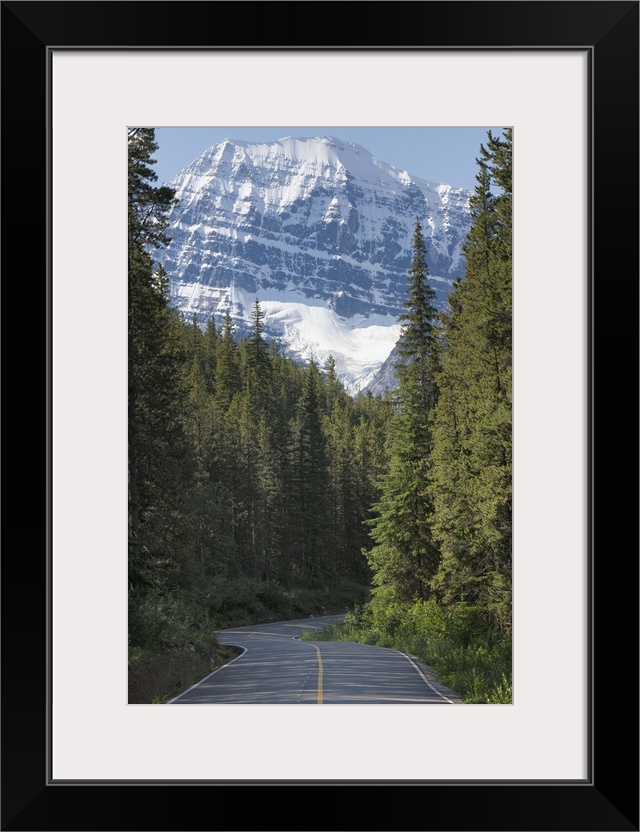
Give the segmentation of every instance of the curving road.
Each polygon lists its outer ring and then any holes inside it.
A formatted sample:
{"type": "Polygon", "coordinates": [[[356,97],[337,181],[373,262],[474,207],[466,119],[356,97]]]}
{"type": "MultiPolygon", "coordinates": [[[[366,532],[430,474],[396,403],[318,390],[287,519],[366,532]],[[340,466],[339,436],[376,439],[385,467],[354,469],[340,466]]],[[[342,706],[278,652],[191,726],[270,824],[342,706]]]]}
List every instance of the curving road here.
{"type": "Polygon", "coordinates": [[[335,615],[222,630],[217,633],[221,644],[236,646],[244,650],[241,655],[169,701],[167,704],[375,704],[391,703],[451,704],[450,700],[434,688],[411,659],[398,651],[350,642],[301,641],[297,638],[304,631],[322,629],[331,623],[341,620],[344,616],[335,615]]]}

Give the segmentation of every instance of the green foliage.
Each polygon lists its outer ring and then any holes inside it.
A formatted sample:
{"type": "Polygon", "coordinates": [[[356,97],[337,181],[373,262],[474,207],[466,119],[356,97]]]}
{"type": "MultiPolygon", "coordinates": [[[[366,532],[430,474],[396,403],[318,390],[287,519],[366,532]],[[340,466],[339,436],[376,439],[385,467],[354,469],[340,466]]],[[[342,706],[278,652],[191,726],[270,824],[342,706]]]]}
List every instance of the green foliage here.
{"type": "Polygon", "coordinates": [[[487,627],[478,611],[472,607],[463,605],[449,609],[445,608],[432,598],[410,604],[397,600],[388,588],[376,590],[370,602],[347,614],[343,623],[332,625],[320,632],[313,631],[301,636],[306,640],[349,641],[369,644],[397,650],[419,658],[432,667],[444,684],[455,690],[466,703],[487,704],[502,704],[512,702],[511,663],[512,639],[487,627]]]}
{"type": "Polygon", "coordinates": [[[152,250],[167,245],[170,239],[165,233],[168,226],[168,211],[175,201],[175,192],[167,186],[156,187],[157,175],[152,167],[156,160],[152,157],[158,148],[155,138],[155,130],[151,128],[128,128],[128,213],[129,249],[130,255],[134,249],[152,250]]]}
{"type": "Polygon", "coordinates": [[[436,315],[434,305],[435,293],[427,280],[429,273],[426,261],[426,245],[419,220],[416,219],[412,244],[412,259],[408,274],[408,288],[409,296],[404,305],[404,311],[399,317],[402,329],[398,344],[398,352],[403,360],[400,365],[401,370],[414,363],[423,361],[428,367],[429,356],[433,341],[433,325],[436,315]]]}
{"type": "Polygon", "coordinates": [[[130,636],[137,643],[163,638],[166,628],[164,599],[176,585],[187,527],[185,516],[185,496],[189,489],[193,471],[189,445],[184,430],[185,389],[182,383],[178,332],[179,324],[167,301],[167,278],[162,267],[155,267],[150,251],[155,247],[166,243],[167,211],[173,200],[171,189],[154,187],[155,175],[150,167],[156,147],[153,130],[132,128],[129,132],[128,367],[129,547],[130,636]]]}
{"type": "Polygon", "coordinates": [[[329,497],[329,463],[326,437],[323,429],[322,412],[322,380],[316,364],[312,362],[304,371],[304,379],[293,428],[293,458],[292,475],[296,498],[293,519],[296,547],[299,552],[297,565],[301,577],[332,573],[333,567],[327,551],[330,506],[329,497]]]}
{"type": "Polygon", "coordinates": [[[230,316],[227,312],[223,324],[221,340],[216,351],[215,362],[215,395],[216,406],[223,411],[227,411],[235,394],[240,391],[240,358],[233,334],[233,325],[230,316]]]}
{"type": "Polygon", "coordinates": [[[434,326],[437,315],[433,302],[435,294],[428,282],[424,240],[420,223],[416,220],[413,242],[413,259],[408,273],[409,295],[401,320],[403,324],[398,347],[400,361],[397,368],[398,384],[396,411],[389,425],[390,444],[388,468],[380,479],[380,500],[373,506],[374,516],[370,523],[372,537],[376,544],[367,556],[374,575],[374,582],[378,587],[390,586],[405,600],[430,597],[432,579],[438,566],[439,552],[432,539],[431,522],[433,499],[429,489],[428,466],[432,445],[430,417],[436,398],[435,375],[437,356],[434,326]]]}
{"type": "Polygon", "coordinates": [[[476,191],[472,200],[473,223],[464,248],[467,266],[465,280],[457,282],[449,298],[450,312],[440,321],[441,367],[436,376],[440,396],[434,410],[430,484],[434,495],[433,534],[441,552],[441,562],[433,584],[445,604],[470,603],[482,610],[486,620],[506,634],[511,629],[512,363],[512,329],[511,132],[506,130],[502,140],[490,135],[486,148],[482,145],[476,191]],[[503,189],[497,196],[492,191],[492,185],[503,189]]]}

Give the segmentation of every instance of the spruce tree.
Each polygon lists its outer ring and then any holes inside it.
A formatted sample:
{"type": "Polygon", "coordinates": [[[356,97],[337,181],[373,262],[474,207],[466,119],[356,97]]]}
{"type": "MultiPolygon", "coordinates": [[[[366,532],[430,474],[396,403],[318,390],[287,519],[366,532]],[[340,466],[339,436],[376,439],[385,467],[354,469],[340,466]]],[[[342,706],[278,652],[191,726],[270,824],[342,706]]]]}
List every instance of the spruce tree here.
{"type": "Polygon", "coordinates": [[[406,394],[411,387],[419,387],[419,392],[424,398],[422,405],[427,412],[433,404],[435,392],[432,375],[432,360],[434,349],[434,327],[437,316],[437,311],[434,306],[435,292],[428,282],[429,273],[426,261],[426,245],[419,220],[416,220],[412,242],[413,257],[408,272],[408,299],[404,304],[404,309],[398,320],[403,325],[397,347],[399,358],[397,373],[399,377],[402,395],[406,394]]]}
{"type": "MultiPolygon", "coordinates": [[[[128,398],[129,538],[130,636],[137,644],[154,637],[154,612],[145,618],[145,600],[150,594],[161,597],[175,581],[180,555],[184,552],[186,532],[184,502],[189,486],[192,464],[184,429],[185,393],[181,375],[178,324],[168,302],[168,281],[165,271],[152,259],[155,251],[167,243],[168,211],[175,197],[172,189],[153,187],[157,177],[151,167],[155,161],[152,156],[157,147],[152,129],[129,130],[128,282],[128,398]]],[[[157,609],[155,601],[147,608],[157,609]]]]}
{"type": "Polygon", "coordinates": [[[245,343],[245,359],[246,363],[245,382],[251,398],[252,406],[261,411],[268,406],[272,369],[268,345],[264,337],[264,314],[256,298],[252,311],[252,328],[249,340],[245,343]]]}
{"type": "Polygon", "coordinates": [[[304,381],[301,396],[297,406],[297,415],[295,427],[294,466],[293,475],[296,492],[294,511],[299,570],[303,576],[316,575],[328,572],[328,560],[326,548],[329,510],[329,478],[326,439],[323,429],[321,407],[322,393],[321,376],[313,360],[304,372],[304,381]]]}
{"type": "Polygon", "coordinates": [[[347,395],[337,375],[336,364],[334,357],[330,354],[327,358],[323,367],[325,396],[325,409],[329,415],[338,401],[344,405],[347,395]]]}
{"type": "Polygon", "coordinates": [[[400,319],[402,326],[398,347],[396,412],[391,424],[391,440],[388,469],[381,481],[381,498],[374,508],[377,515],[373,521],[371,535],[376,544],[367,557],[374,572],[374,582],[379,586],[388,586],[400,600],[424,599],[431,594],[431,581],[438,565],[439,555],[431,534],[432,495],[429,487],[427,469],[432,446],[430,418],[436,399],[435,377],[437,354],[434,326],[438,315],[433,303],[435,294],[428,282],[425,244],[420,223],[416,218],[412,244],[413,255],[408,274],[408,299],[400,319]]]}
{"type": "Polygon", "coordinates": [[[151,166],[157,161],[152,157],[159,147],[155,139],[155,130],[151,128],[129,128],[128,133],[128,216],[129,254],[130,260],[136,250],[143,250],[152,252],[165,246],[171,241],[166,232],[169,224],[168,211],[175,202],[175,191],[167,186],[156,187],[157,175],[151,166]]]}
{"type": "Polygon", "coordinates": [[[222,335],[219,341],[215,361],[215,378],[216,404],[224,411],[228,410],[234,396],[240,389],[240,360],[234,337],[234,327],[229,313],[226,312],[222,329],[222,335]]]}
{"type": "Polygon", "coordinates": [[[250,339],[249,362],[249,368],[258,375],[266,365],[268,353],[268,347],[264,338],[264,316],[258,299],[256,299],[252,310],[252,330],[250,339]]]}
{"type": "Polygon", "coordinates": [[[243,517],[244,529],[243,549],[246,553],[246,570],[252,577],[268,579],[275,560],[269,537],[271,527],[268,519],[269,502],[273,490],[271,472],[269,468],[272,459],[271,398],[271,359],[264,335],[264,316],[257,298],[252,311],[252,329],[250,335],[241,342],[243,391],[238,398],[242,481],[238,502],[243,517]]]}
{"type": "Polygon", "coordinates": [[[433,530],[441,548],[442,559],[436,580],[439,594],[447,604],[465,603],[479,610],[489,624],[507,632],[511,626],[511,560],[512,324],[512,238],[511,131],[507,130],[500,139],[489,132],[486,146],[481,144],[476,189],[471,201],[472,226],[464,248],[466,264],[465,278],[456,284],[449,297],[449,314],[442,319],[442,367],[438,377],[440,396],[434,415],[434,446],[430,476],[435,499],[433,530]]]}
{"type": "Polygon", "coordinates": [[[209,392],[213,393],[215,389],[216,357],[220,335],[216,328],[213,316],[207,322],[204,333],[204,359],[205,363],[207,388],[209,392]]]}

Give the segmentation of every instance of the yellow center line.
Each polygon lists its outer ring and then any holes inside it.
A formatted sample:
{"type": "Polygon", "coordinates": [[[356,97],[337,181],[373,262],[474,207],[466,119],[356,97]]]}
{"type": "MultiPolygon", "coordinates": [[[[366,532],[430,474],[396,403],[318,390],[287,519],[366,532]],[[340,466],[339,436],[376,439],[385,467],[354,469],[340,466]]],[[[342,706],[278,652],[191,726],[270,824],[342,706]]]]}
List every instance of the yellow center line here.
{"type": "Polygon", "coordinates": [[[323,704],[323,665],[320,650],[315,644],[314,646],[317,652],[319,670],[318,668],[318,693],[317,704],[323,704]]]}

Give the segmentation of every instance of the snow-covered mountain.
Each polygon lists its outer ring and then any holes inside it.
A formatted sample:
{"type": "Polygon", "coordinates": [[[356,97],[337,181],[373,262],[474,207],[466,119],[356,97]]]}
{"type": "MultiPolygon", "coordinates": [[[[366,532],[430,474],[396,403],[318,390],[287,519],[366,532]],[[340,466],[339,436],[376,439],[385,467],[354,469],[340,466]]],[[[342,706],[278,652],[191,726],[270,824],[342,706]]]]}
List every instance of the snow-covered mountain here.
{"type": "Polygon", "coordinates": [[[377,159],[357,144],[325,136],[309,138],[288,138],[262,143],[226,140],[208,149],[171,182],[179,202],[170,215],[171,244],[158,255],[169,275],[171,304],[204,325],[213,315],[218,327],[228,310],[241,332],[249,326],[252,307],[257,298],[265,315],[265,332],[280,341],[286,353],[302,361],[313,359],[321,365],[331,353],[339,376],[351,393],[364,388],[374,378],[396,343],[400,330],[397,320],[405,300],[415,218],[420,220],[427,243],[427,261],[438,304],[443,307],[453,279],[465,272],[461,247],[470,225],[469,191],[420,179],[377,159]]]}

